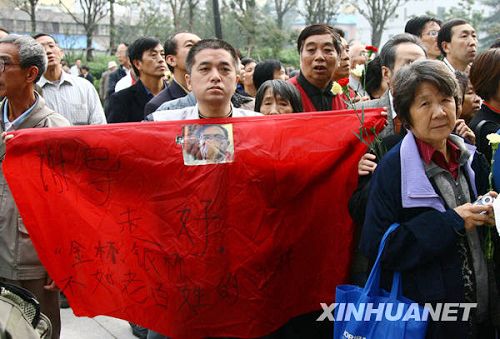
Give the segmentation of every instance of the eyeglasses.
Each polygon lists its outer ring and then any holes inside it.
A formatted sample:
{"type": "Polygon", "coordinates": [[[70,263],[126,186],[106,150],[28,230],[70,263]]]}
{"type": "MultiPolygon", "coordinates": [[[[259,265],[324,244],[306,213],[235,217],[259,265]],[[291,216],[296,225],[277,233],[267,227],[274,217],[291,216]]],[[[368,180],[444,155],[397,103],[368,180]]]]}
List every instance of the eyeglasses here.
{"type": "Polygon", "coordinates": [[[219,134],[204,134],[200,136],[200,140],[205,141],[211,140],[212,141],[222,142],[223,141],[228,139],[223,135],[219,134]]]}
{"type": "Polygon", "coordinates": [[[13,65],[21,65],[19,64],[13,64],[15,63],[6,62],[5,60],[1,59],[0,60],[0,73],[4,72],[6,66],[13,65]]]}
{"type": "Polygon", "coordinates": [[[432,30],[424,34],[429,36],[432,37],[437,37],[439,32],[440,31],[434,30],[432,30]]]}

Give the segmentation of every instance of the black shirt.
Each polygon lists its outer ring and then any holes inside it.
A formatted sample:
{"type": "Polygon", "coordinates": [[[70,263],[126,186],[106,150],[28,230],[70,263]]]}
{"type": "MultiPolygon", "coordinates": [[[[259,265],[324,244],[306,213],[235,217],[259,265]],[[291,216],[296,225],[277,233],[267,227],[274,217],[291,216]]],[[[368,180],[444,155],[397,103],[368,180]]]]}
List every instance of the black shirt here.
{"type": "Polygon", "coordinates": [[[331,81],[325,89],[320,89],[308,82],[301,72],[297,78],[298,83],[304,90],[314,106],[318,111],[328,111],[332,110],[333,93],[331,91],[332,83],[331,81]]]}
{"type": "Polygon", "coordinates": [[[491,161],[491,147],[486,137],[489,133],[495,133],[499,130],[500,126],[500,114],[495,112],[483,103],[480,110],[474,116],[470,123],[470,127],[476,135],[476,145],[479,151],[484,154],[488,161],[491,161]],[[478,130],[477,125],[482,121],[487,121],[478,130]]]}

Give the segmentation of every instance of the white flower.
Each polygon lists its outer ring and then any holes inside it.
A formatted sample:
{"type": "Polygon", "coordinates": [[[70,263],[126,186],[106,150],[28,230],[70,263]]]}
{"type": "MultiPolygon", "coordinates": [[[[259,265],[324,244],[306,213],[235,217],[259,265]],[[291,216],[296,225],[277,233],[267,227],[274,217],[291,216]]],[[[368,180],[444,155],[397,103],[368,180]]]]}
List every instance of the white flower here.
{"type": "Polygon", "coordinates": [[[334,80],[331,91],[334,95],[342,94],[343,93],[342,86],[335,81],[334,80]]]}
{"type": "Polygon", "coordinates": [[[499,144],[500,142],[500,135],[495,133],[492,133],[487,135],[487,139],[489,140],[489,144],[499,144]]]}
{"type": "Polygon", "coordinates": [[[364,64],[357,64],[354,69],[351,69],[350,73],[359,78],[361,77],[363,73],[365,68],[364,64]]]}

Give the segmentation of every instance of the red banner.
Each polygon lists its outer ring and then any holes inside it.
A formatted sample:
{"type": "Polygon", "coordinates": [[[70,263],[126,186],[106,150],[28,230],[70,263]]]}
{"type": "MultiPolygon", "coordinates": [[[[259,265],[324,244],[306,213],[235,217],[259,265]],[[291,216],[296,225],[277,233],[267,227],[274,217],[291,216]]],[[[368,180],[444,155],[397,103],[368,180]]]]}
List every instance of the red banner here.
{"type": "MultiPolygon", "coordinates": [[[[359,130],[360,120],[351,111],[226,119],[21,130],[8,143],[4,172],[19,209],[43,264],[67,297],[76,315],[83,316],[107,315],[125,319],[176,338],[199,338],[209,336],[255,337],[269,333],[282,325],[291,317],[320,308],[319,302],[332,302],[335,286],[346,281],[352,243],[352,226],[347,210],[347,202],[357,183],[357,163],[366,148],[353,134],[359,130]],[[212,128],[209,135],[195,134],[202,140],[227,140],[224,158],[231,161],[213,164],[197,159],[187,166],[181,143],[186,144],[186,130],[196,129],[201,124],[226,124],[226,132],[212,128]]],[[[364,125],[380,129],[384,121],[377,110],[367,110],[364,125]]]]}

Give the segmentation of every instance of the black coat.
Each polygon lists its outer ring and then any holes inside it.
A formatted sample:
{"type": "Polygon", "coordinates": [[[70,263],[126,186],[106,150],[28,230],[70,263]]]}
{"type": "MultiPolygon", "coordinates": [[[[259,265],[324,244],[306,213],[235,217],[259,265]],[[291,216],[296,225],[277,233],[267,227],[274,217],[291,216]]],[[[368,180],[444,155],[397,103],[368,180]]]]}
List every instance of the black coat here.
{"type": "Polygon", "coordinates": [[[120,66],[119,68],[114,71],[110,73],[108,80],[107,96],[105,97],[109,98],[114,92],[115,94],[115,88],[116,84],[121,78],[125,77],[127,73],[126,72],[123,66],[120,66]]]}
{"type": "Polygon", "coordinates": [[[106,110],[106,116],[108,123],[131,122],[139,122],[144,120],[144,107],[149,100],[154,96],[144,87],[143,83],[139,80],[137,83],[130,87],[122,90],[111,95],[106,110]]]}
{"type": "Polygon", "coordinates": [[[183,97],[187,95],[185,91],[176,81],[172,81],[169,86],[165,88],[147,103],[144,110],[144,117],[156,111],[163,103],[183,97]]]}

